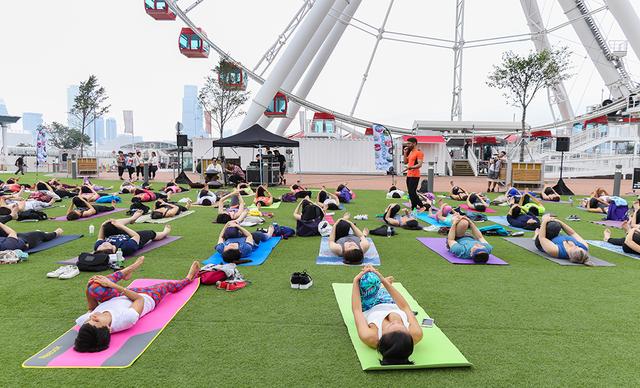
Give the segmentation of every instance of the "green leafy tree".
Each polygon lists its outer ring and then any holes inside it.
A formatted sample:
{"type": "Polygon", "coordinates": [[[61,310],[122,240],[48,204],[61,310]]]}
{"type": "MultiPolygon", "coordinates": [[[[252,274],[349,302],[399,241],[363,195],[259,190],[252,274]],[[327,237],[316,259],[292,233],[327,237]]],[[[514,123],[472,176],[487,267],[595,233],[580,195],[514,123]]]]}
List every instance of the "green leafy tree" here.
{"type": "MultiPolygon", "coordinates": [[[[84,135],[87,128],[97,119],[109,112],[110,106],[106,104],[108,97],[105,88],[99,85],[96,75],[90,75],[88,79],[80,83],[78,95],[74,98],[74,104],[70,112],[76,123],[81,134],[84,135]]],[[[80,157],[83,157],[84,142],[80,142],[80,157]]]]}
{"type": "Polygon", "coordinates": [[[75,149],[84,146],[91,146],[92,144],[90,137],[79,130],[74,128],[70,128],[62,124],[54,122],[49,125],[40,126],[46,130],[48,137],[48,143],[54,147],[61,149],[75,149]]]}
{"type": "MultiPolygon", "coordinates": [[[[228,62],[221,60],[218,64],[205,79],[205,84],[200,90],[198,98],[204,110],[210,114],[213,126],[219,131],[220,138],[222,138],[226,123],[233,119],[241,116],[246,113],[240,109],[248,100],[250,93],[244,90],[240,87],[229,87],[229,82],[224,81],[236,81],[237,72],[235,66],[228,62]]],[[[222,148],[220,148],[219,155],[222,155],[222,148]]]]}
{"type": "MultiPolygon", "coordinates": [[[[561,49],[544,50],[540,52],[531,52],[525,56],[521,56],[511,51],[505,52],[502,57],[502,64],[493,66],[493,70],[488,77],[487,85],[501,90],[508,103],[521,109],[521,134],[524,135],[527,109],[539,90],[546,88],[552,88],[571,77],[567,72],[570,65],[568,48],[559,48],[561,49]]],[[[524,161],[525,142],[521,140],[520,147],[520,162],[524,161]]]]}

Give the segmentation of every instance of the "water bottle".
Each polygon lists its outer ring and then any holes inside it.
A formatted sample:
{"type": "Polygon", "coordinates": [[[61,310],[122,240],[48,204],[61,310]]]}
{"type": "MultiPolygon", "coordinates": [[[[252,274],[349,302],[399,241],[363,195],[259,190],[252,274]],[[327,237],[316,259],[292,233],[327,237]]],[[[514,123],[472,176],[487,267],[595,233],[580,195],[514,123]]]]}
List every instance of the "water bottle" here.
{"type": "Polygon", "coordinates": [[[575,205],[574,204],[573,197],[571,196],[569,196],[569,201],[571,206],[575,205]]]}
{"type": "Polygon", "coordinates": [[[393,231],[391,227],[392,226],[387,226],[387,229],[386,233],[388,238],[392,236],[393,235],[393,231]]]}
{"type": "Polygon", "coordinates": [[[118,267],[122,268],[124,264],[124,260],[122,250],[119,248],[118,247],[116,254],[116,263],[118,267]]]}
{"type": "Polygon", "coordinates": [[[95,231],[95,227],[92,223],[89,227],[89,235],[93,236],[95,231]]]}

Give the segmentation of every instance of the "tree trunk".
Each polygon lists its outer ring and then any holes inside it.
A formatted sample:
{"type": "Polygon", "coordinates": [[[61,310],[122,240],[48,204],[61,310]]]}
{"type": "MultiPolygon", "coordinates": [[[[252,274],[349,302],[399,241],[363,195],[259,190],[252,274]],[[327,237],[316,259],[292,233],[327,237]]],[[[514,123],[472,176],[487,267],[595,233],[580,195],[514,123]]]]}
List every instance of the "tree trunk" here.
{"type": "Polygon", "coordinates": [[[520,162],[524,162],[525,143],[525,137],[524,139],[525,131],[526,110],[526,108],[523,108],[523,110],[521,120],[521,132],[520,151],[519,160],[520,162]]]}
{"type": "MultiPolygon", "coordinates": [[[[218,156],[220,160],[222,160],[223,152],[223,147],[219,147],[219,154],[218,156]]],[[[223,137],[223,125],[221,125],[220,128],[220,139],[224,138],[223,137]]]]}
{"type": "Polygon", "coordinates": [[[83,156],[83,152],[84,142],[83,142],[85,130],[85,124],[86,120],[83,116],[82,125],[81,135],[80,150],[80,158],[84,157],[83,156]]]}

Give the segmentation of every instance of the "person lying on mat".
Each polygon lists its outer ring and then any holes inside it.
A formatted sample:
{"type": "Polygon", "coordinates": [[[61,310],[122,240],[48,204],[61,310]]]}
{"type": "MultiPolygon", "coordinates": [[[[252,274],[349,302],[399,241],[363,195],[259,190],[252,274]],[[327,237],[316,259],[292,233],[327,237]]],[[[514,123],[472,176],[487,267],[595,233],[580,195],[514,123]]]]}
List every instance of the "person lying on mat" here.
{"type": "Polygon", "coordinates": [[[126,226],[135,222],[143,213],[142,211],[136,211],[131,217],[123,219],[109,219],[102,224],[99,230],[97,240],[94,245],[94,253],[100,253],[111,254],[116,253],[118,249],[121,249],[124,256],[130,256],[143,247],[151,241],[158,241],[167,237],[171,231],[171,226],[167,224],[161,233],[150,230],[135,231],[126,226]]]}
{"type": "Polygon", "coordinates": [[[10,250],[14,250],[18,249],[24,251],[34,248],[43,243],[54,239],[57,237],[62,236],[63,232],[62,228],[58,228],[53,232],[44,232],[40,231],[24,232],[18,233],[8,226],[4,224],[0,224],[0,251],[10,250]]]}
{"type": "Polygon", "coordinates": [[[335,194],[331,193],[327,191],[325,186],[322,186],[322,189],[318,193],[316,197],[316,202],[321,205],[324,210],[331,210],[333,211],[340,210],[340,202],[339,197],[335,194]]]}
{"type": "Polygon", "coordinates": [[[252,260],[241,260],[249,256],[257,247],[259,243],[267,240],[272,237],[274,230],[274,225],[270,226],[266,233],[258,232],[250,232],[246,229],[240,226],[238,222],[234,221],[229,221],[224,227],[220,233],[218,241],[215,250],[222,255],[223,262],[239,264],[249,262],[252,260]]]}
{"type": "Polygon", "coordinates": [[[492,246],[488,243],[473,221],[465,216],[454,215],[452,224],[447,237],[447,246],[450,252],[457,257],[464,259],[470,259],[478,263],[486,263],[492,250],[492,246]],[[470,229],[471,235],[466,234],[470,229]]]}
{"type": "Polygon", "coordinates": [[[564,222],[558,219],[551,217],[548,213],[542,217],[540,228],[536,230],[534,237],[536,248],[554,258],[566,259],[572,262],[582,264],[589,265],[589,244],[580,235],[564,222]],[[560,234],[563,230],[566,234],[560,234]]]}
{"type": "Polygon", "coordinates": [[[150,202],[154,201],[158,199],[170,199],[170,193],[154,192],[149,189],[144,189],[136,188],[133,192],[132,202],[150,202]]]}
{"type": "Polygon", "coordinates": [[[291,193],[293,193],[297,199],[301,199],[312,195],[312,192],[305,187],[301,185],[300,181],[299,179],[296,183],[290,186],[291,193]]]}
{"type": "Polygon", "coordinates": [[[511,199],[512,203],[517,203],[529,213],[539,216],[543,215],[546,210],[542,204],[540,200],[527,190],[523,191],[516,202],[515,197],[511,199]]]}
{"type": "Polygon", "coordinates": [[[359,338],[366,345],[377,350],[382,357],[381,365],[390,365],[413,364],[409,359],[413,352],[414,346],[420,342],[423,337],[423,331],[406,299],[394,288],[392,276],[384,277],[372,265],[368,265],[353,279],[352,302],[352,310],[359,338]]]}
{"type": "Polygon", "coordinates": [[[250,184],[246,183],[239,183],[236,188],[239,192],[241,196],[254,195],[254,192],[251,187],[250,184]]]}
{"type": "Polygon", "coordinates": [[[130,181],[126,180],[125,179],[120,186],[119,193],[121,194],[125,194],[134,193],[135,190],[144,187],[139,187],[130,181]]]}
{"type": "Polygon", "coordinates": [[[174,194],[186,191],[188,191],[188,189],[180,187],[173,179],[172,181],[168,182],[164,188],[161,190],[165,193],[169,193],[174,194]]]}
{"type": "Polygon", "coordinates": [[[113,201],[111,206],[107,206],[103,205],[93,204],[79,196],[77,196],[72,198],[66,213],[66,217],[68,221],[76,220],[93,216],[97,214],[112,211],[115,209],[115,201],[113,201]]]}
{"type": "Polygon", "coordinates": [[[583,207],[590,212],[607,214],[609,204],[607,200],[600,197],[595,197],[591,196],[593,197],[586,198],[582,200],[581,205],[583,207]]]}
{"type": "Polygon", "coordinates": [[[38,193],[42,193],[51,197],[55,197],[57,201],[63,198],[69,198],[73,197],[77,195],[80,190],[74,186],[69,188],[65,188],[70,185],[64,185],[54,180],[48,182],[40,181],[36,182],[33,190],[30,196],[37,192],[38,193]],[[55,185],[51,184],[52,181],[57,183],[55,185]]]}
{"type": "Polygon", "coordinates": [[[274,199],[272,195],[265,186],[261,185],[256,188],[254,199],[254,203],[258,208],[271,206],[274,203],[274,199]]]}
{"type": "Polygon", "coordinates": [[[178,215],[182,212],[186,211],[191,207],[191,202],[187,202],[187,206],[183,206],[175,203],[167,202],[162,199],[160,199],[155,202],[153,210],[150,215],[152,219],[170,218],[178,215]]]}
{"type": "Polygon", "coordinates": [[[395,203],[392,203],[387,206],[383,217],[383,221],[388,225],[410,229],[421,229],[417,220],[413,217],[411,215],[410,209],[405,208],[403,211],[400,205],[395,203]],[[402,212],[404,215],[399,214],[402,212]]]}
{"type": "Polygon", "coordinates": [[[218,214],[216,219],[216,223],[225,224],[233,220],[241,223],[248,214],[248,209],[246,209],[244,200],[241,196],[240,191],[236,189],[236,190],[220,198],[218,205],[218,214]],[[225,202],[230,199],[230,206],[225,209],[225,202]]]}
{"type": "Polygon", "coordinates": [[[296,220],[296,234],[301,237],[307,237],[321,235],[318,230],[318,226],[325,216],[325,213],[321,205],[313,202],[307,197],[298,203],[298,204],[294,211],[293,215],[296,220]]]}
{"type": "Polygon", "coordinates": [[[338,196],[341,203],[349,203],[355,196],[354,192],[352,191],[348,188],[346,183],[338,185],[335,194],[338,196]]]}
{"type": "Polygon", "coordinates": [[[469,209],[478,211],[483,213],[488,207],[488,200],[481,195],[483,194],[474,192],[469,194],[466,201],[469,209]]]}
{"type": "Polygon", "coordinates": [[[217,197],[215,193],[207,189],[202,189],[198,192],[196,200],[196,204],[203,206],[213,206],[218,201],[217,197]]]}
{"type": "Polygon", "coordinates": [[[41,211],[54,205],[56,201],[55,198],[51,198],[48,202],[41,201],[33,199],[29,199],[25,200],[20,198],[18,199],[11,199],[5,200],[4,198],[0,198],[0,206],[5,207],[7,206],[12,207],[16,207],[17,212],[30,211],[41,211]]]}
{"type": "Polygon", "coordinates": [[[617,246],[621,246],[624,252],[633,254],[640,255],[640,225],[632,226],[626,221],[622,223],[622,227],[626,234],[624,238],[611,238],[611,231],[609,228],[605,229],[604,234],[604,241],[617,246]]]}
{"type": "Polygon", "coordinates": [[[601,187],[597,187],[593,192],[591,192],[590,196],[593,197],[599,198],[600,197],[607,197],[611,195],[607,192],[607,190],[601,187]]]}
{"type": "Polygon", "coordinates": [[[632,213],[629,217],[629,223],[630,227],[634,227],[638,225],[640,225],[640,199],[639,197],[632,205],[632,213]]]}
{"type": "Polygon", "coordinates": [[[110,344],[111,334],[129,329],[137,323],[139,319],[153,311],[167,294],[180,292],[196,278],[201,265],[196,260],[192,263],[185,278],[181,280],[171,280],[140,288],[127,288],[116,284],[121,280],[129,280],[131,276],[144,262],[144,256],[140,256],[135,263],[121,270],[107,276],[97,275],[90,278],[87,285],[86,295],[88,307],[88,312],[77,318],[76,323],[79,327],[78,333],[74,343],[74,350],[83,353],[92,353],[106,350],[110,344]]]}
{"type": "Polygon", "coordinates": [[[433,207],[428,208],[428,216],[445,225],[450,226],[452,222],[453,216],[455,212],[451,206],[445,203],[441,200],[439,200],[438,203],[439,208],[437,210],[433,207]]]}
{"type": "Polygon", "coordinates": [[[450,193],[450,198],[454,200],[461,201],[466,201],[469,194],[465,189],[456,185],[454,185],[454,181],[452,180],[449,182],[451,186],[450,193]]]}
{"type": "Polygon", "coordinates": [[[394,185],[392,185],[389,189],[386,195],[387,200],[388,199],[399,199],[404,197],[406,193],[404,191],[400,190],[394,185]]]}
{"type": "Polygon", "coordinates": [[[82,185],[80,188],[80,192],[78,196],[90,202],[95,202],[99,197],[100,199],[100,194],[96,192],[92,186],[90,185],[82,185]]]}
{"type": "Polygon", "coordinates": [[[332,229],[329,239],[329,248],[337,256],[342,257],[345,264],[355,265],[363,262],[365,253],[369,250],[370,244],[367,239],[368,231],[366,228],[362,231],[354,224],[350,220],[350,213],[345,213],[343,217],[336,222],[332,229]]]}
{"type": "Polygon", "coordinates": [[[546,201],[550,201],[559,202],[561,199],[560,195],[550,186],[545,186],[543,190],[540,194],[542,199],[546,201]]]}
{"type": "Polygon", "coordinates": [[[536,215],[530,212],[519,204],[515,204],[511,206],[507,215],[507,220],[510,225],[519,228],[529,230],[535,230],[540,227],[540,221],[536,215]]]}

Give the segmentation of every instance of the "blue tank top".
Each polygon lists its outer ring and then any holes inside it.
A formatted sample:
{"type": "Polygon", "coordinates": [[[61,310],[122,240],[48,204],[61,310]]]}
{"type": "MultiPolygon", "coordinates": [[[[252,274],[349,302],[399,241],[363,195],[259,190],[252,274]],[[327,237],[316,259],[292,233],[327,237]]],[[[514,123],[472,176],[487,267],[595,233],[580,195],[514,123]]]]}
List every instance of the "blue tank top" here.
{"type": "Polygon", "coordinates": [[[569,259],[569,258],[563,243],[564,241],[568,241],[572,242],[577,246],[588,252],[588,247],[583,244],[573,237],[566,235],[559,235],[551,240],[558,248],[558,258],[565,259],[569,259]]]}

